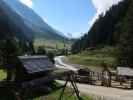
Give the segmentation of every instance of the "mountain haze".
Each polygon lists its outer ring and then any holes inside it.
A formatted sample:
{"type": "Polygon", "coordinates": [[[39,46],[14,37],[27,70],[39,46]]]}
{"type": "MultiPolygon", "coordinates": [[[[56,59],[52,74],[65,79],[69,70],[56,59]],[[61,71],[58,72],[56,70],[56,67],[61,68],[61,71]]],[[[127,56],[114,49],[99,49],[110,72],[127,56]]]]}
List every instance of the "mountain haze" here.
{"type": "Polygon", "coordinates": [[[8,23],[10,24],[11,31],[12,29],[13,31],[16,35],[17,36],[21,38],[26,37],[28,39],[37,39],[41,38],[49,40],[63,40],[67,38],[61,33],[54,29],[42,20],[43,19],[32,10],[32,9],[18,1],[19,0],[0,0],[0,11],[4,13],[4,16],[0,15],[2,16],[1,19],[2,19],[2,17],[6,20],[7,19],[8,19],[8,23]]]}

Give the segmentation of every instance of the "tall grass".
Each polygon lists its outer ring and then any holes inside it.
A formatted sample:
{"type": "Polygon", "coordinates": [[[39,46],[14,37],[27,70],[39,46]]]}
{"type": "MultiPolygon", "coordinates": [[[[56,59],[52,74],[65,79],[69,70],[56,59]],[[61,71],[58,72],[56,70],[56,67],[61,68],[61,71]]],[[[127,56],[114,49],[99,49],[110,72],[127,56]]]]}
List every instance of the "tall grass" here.
{"type": "Polygon", "coordinates": [[[80,53],[75,55],[71,55],[68,57],[70,62],[72,63],[88,66],[101,66],[102,63],[106,63],[108,66],[115,67],[116,65],[115,52],[115,48],[111,47],[106,47],[104,48],[93,50],[84,51],[80,53]]]}

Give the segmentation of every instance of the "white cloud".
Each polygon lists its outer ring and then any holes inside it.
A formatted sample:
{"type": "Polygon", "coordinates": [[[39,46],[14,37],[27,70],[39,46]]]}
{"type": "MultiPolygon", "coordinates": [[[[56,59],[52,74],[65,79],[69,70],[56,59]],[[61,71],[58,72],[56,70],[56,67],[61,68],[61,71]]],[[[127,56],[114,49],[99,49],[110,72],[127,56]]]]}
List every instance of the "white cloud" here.
{"type": "Polygon", "coordinates": [[[92,2],[96,10],[96,13],[94,17],[89,21],[89,25],[92,26],[93,24],[99,16],[99,15],[103,13],[104,15],[106,11],[110,9],[109,8],[113,5],[117,4],[121,1],[123,0],[92,0],[92,2]]]}
{"type": "Polygon", "coordinates": [[[21,2],[31,8],[32,8],[33,4],[32,0],[20,0],[21,2]]]}
{"type": "Polygon", "coordinates": [[[76,39],[85,35],[86,34],[88,33],[86,32],[73,32],[75,33],[70,33],[64,34],[68,37],[71,38],[75,38],[76,39]]]}

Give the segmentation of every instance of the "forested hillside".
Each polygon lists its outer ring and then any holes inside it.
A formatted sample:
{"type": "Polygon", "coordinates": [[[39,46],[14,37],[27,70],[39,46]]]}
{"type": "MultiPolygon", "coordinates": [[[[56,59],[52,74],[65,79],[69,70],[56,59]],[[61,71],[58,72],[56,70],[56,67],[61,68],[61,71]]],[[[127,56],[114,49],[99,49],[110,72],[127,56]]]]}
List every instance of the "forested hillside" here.
{"type": "Polygon", "coordinates": [[[89,48],[94,48],[108,46],[106,45],[110,46],[117,47],[117,60],[120,62],[118,63],[124,65],[128,66],[132,66],[133,64],[133,44],[132,46],[133,40],[133,27],[132,29],[133,23],[133,0],[124,0],[117,5],[112,6],[106,13],[104,16],[104,14],[100,15],[98,19],[95,22],[88,33],[79,39],[73,44],[72,48],[72,52],[74,53],[78,53],[89,48]]]}

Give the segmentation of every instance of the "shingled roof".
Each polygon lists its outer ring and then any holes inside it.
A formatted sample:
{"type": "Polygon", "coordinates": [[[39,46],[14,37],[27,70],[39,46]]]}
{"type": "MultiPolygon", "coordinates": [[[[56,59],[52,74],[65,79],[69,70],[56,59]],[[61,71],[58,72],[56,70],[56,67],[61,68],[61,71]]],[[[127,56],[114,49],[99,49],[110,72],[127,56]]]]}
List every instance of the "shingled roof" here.
{"type": "Polygon", "coordinates": [[[19,56],[19,58],[21,62],[23,65],[23,66],[30,75],[30,73],[43,72],[53,70],[55,68],[53,63],[49,60],[47,56],[19,56]]]}
{"type": "Polygon", "coordinates": [[[125,76],[133,77],[133,68],[125,67],[118,67],[117,69],[118,75],[125,76]]]}

